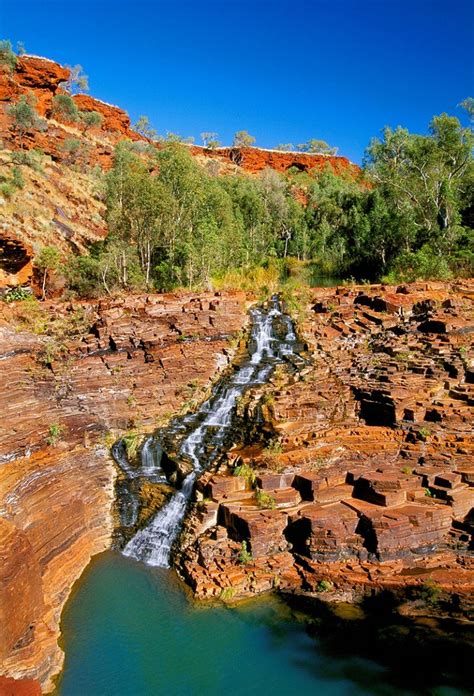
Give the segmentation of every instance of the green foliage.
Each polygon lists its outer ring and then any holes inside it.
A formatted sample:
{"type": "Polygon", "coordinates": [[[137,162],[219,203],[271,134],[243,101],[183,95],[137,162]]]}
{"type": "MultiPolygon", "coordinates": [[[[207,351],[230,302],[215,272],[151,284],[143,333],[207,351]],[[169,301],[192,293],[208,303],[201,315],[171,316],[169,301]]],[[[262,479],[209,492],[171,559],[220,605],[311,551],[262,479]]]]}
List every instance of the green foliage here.
{"type": "Polygon", "coordinates": [[[13,129],[19,134],[20,147],[23,147],[23,139],[25,134],[39,125],[39,119],[35,109],[36,103],[36,98],[31,92],[27,95],[21,95],[18,101],[7,108],[7,112],[12,120],[13,129]]]}
{"type": "Polygon", "coordinates": [[[49,426],[49,434],[46,440],[48,445],[54,447],[66,429],[67,428],[63,425],[55,423],[49,426]]]}
{"type": "Polygon", "coordinates": [[[297,145],[297,150],[314,154],[318,154],[331,155],[333,156],[337,154],[337,148],[329,146],[324,140],[312,139],[304,143],[297,145]]]}
{"type": "Polygon", "coordinates": [[[235,467],[233,471],[233,476],[241,476],[245,477],[249,485],[254,485],[256,478],[255,472],[251,466],[245,463],[244,463],[235,467]]]}
{"type": "Polygon", "coordinates": [[[329,592],[334,590],[334,585],[331,581],[325,580],[320,580],[317,585],[316,590],[318,592],[329,592]]]}
{"type": "Polygon", "coordinates": [[[242,565],[247,565],[252,562],[253,558],[251,552],[248,550],[247,541],[243,540],[241,544],[241,548],[238,555],[238,562],[242,565]]]}
{"type": "Polygon", "coordinates": [[[15,187],[13,186],[12,182],[4,182],[0,184],[0,195],[5,198],[10,199],[13,195],[15,191],[15,187]]]}
{"type": "Polygon", "coordinates": [[[74,66],[65,65],[70,70],[70,74],[67,80],[61,83],[61,88],[70,94],[73,94],[88,91],[89,87],[88,82],[88,76],[83,73],[82,65],[78,64],[74,66]]]}
{"type": "Polygon", "coordinates": [[[81,121],[83,133],[84,134],[91,128],[96,128],[100,127],[103,121],[103,115],[96,111],[79,111],[79,120],[81,121]]]}
{"type": "Polygon", "coordinates": [[[123,438],[128,459],[132,462],[137,458],[138,450],[141,438],[140,434],[137,432],[128,432],[123,438]]]}
{"type": "Polygon", "coordinates": [[[70,95],[71,94],[58,94],[53,97],[52,106],[52,115],[68,121],[77,122],[79,118],[79,110],[76,104],[70,95]]]}
{"type": "Polygon", "coordinates": [[[270,494],[266,492],[256,488],[255,495],[256,502],[259,508],[264,509],[276,509],[276,502],[274,497],[270,494]]]}
{"type": "Polygon", "coordinates": [[[44,300],[46,295],[47,283],[48,278],[56,271],[59,269],[60,261],[60,255],[58,249],[52,246],[46,246],[41,248],[41,249],[34,259],[34,264],[43,275],[42,284],[42,296],[44,300]]]}
{"type": "Polygon", "coordinates": [[[80,140],[76,138],[65,138],[61,146],[61,149],[64,154],[64,161],[69,164],[73,164],[77,162],[82,148],[82,144],[80,140]]]}
{"type": "Polygon", "coordinates": [[[214,132],[202,132],[200,135],[203,142],[203,147],[210,149],[214,149],[220,146],[221,143],[217,139],[218,133],[214,132]]]}
{"type": "Polygon", "coordinates": [[[232,599],[234,597],[235,593],[235,588],[231,587],[226,587],[228,588],[223,588],[220,595],[220,599],[223,601],[228,601],[232,599]]]}
{"type": "Polygon", "coordinates": [[[43,172],[42,163],[44,154],[41,150],[37,149],[33,149],[26,151],[16,151],[12,152],[11,157],[12,162],[16,164],[21,165],[27,166],[34,170],[38,172],[43,172]]]}
{"type": "Polygon", "coordinates": [[[426,279],[434,279],[447,280],[451,278],[453,274],[451,270],[446,256],[428,245],[424,245],[422,248],[416,251],[406,251],[399,254],[394,260],[391,271],[383,278],[388,282],[396,283],[399,282],[411,282],[426,279]]]}
{"type": "Polygon", "coordinates": [[[422,583],[418,590],[417,594],[419,599],[429,606],[433,606],[438,603],[441,592],[441,589],[431,578],[422,583]]]}
{"type": "Polygon", "coordinates": [[[233,147],[250,147],[256,142],[256,138],[248,133],[246,130],[242,130],[235,133],[233,140],[233,147]]]}
{"type": "Polygon", "coordinates": [[[9,304],[16,301],[22,301],[30,299],[32,295],[31,289],[23,287],[15,287],[17,288],[12,288],[2,295],[2,299],[5,303],[9,304]]]}
{"type": "Polygon", "coordinates": [[[276,457],[283,453],[283,448],[281,443],[276,439],[274,439],[269,441],[267,445],[263,451],[264,456],[269,457],[276,457]]]}
{"type": "Polygon", "coordinates": [[[13,50],[11,42],[8,40],[0,40],[0,65],[4,66],[11,72],[15,69],[17,58],[13,50]]]}
{"type": "Polygon", "coordinates": [[[156,140],[158,136],[156,129],[151,126],[148,117],[144,115],[142,115],[132,127],[135,131],[143,136],[152,140],[156,140]]]}
{"type": "Polygon", "coordinates": [[[18,189],[23,189],[25,185],[25,181],[22,173],[20,168],[18,166],[14,166],[12,170],[12,177],[11,181],[13,186],[18,189]]]}
{"type": "MultiPolygon", "coordinates": [[[[295,297],[295,312],[302,315],[306,306],[297,289],[309,282],[311,271],[324,275],[396,281],[429,278],[449,278],[458,273],[467,276],[474,271],[474,239],[469,227],[474,189],[470,132],[449,116],[434,117],[429,136],[412,135],[403,129],[385,130],[383,140],[374,140],[367,151],[366,172],[371,181],[335,174],[329,165],[318,173],[289,172],[286,176],[265,169],[258,178],[237,175],[216,177],[198,164],[172,133],[159,150],[149,144],[139,146],[125,141],[117,145],[112,169],[106,176],[107,218],[110,232],[106,241],[91,248],[90,256],[71,260],[67,267],[72,290],[87,295],[147,289],[162,291],[178,287],[216,289],[239,287],[266,297],[284,284],[289,307],[295,297]],[[294,189],[303,190],[308,205],[303,206],[295,198],[294,189]]],[[[149,138],[157,137],[146,117],[141,117],[134,127],[149,138]]],[[[332,152],[317,140],[305,145],[308,151],[332,152]]],[[[207,147],[216,134],[208,132],[201,134],[207,147]]],[[[238,133],[237,144],[249,143],[247,133],[238,133]]]]}

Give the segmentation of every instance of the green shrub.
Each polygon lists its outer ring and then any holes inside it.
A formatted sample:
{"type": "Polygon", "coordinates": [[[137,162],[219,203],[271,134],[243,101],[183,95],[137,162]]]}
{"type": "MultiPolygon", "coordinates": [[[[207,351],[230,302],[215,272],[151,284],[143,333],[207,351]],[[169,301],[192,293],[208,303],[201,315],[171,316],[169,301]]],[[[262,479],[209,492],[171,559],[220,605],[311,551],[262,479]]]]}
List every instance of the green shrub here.
{"type": "Polygon", "coordinates": [[[247,543],[244,539],[241,544],[241,548],[238,555],[238,562],[243,565],[246,565],[250,563],[253,559],[252,555],[249,551],[247,545],[247,543]]]}
{"type": "Polygon", "coordinates": [[[417,593],[419,599],[420,599],[426,604],[433,606],[438,602],[441,593],[441,589],[431,578],[422,583],[417,593]]]}
{"type": "Polygon", "coordinates": [[[1,184],[0,185],[0,193],[3,197],[8,199],[11,198],[15,190],[14,185],[10,182],[5,182],[1,184]]]}
{"type": "Polygon", "coordinates": [[[52,446],[56,446],[57,442],[66,429],[64,425],[54,423],[49,426],[49,435],[46,440],[48,445],[52,446]]]}
{"type": "Polygon", "coordinates": [[[242,476],[246,478],[249,485],[253,485],[255,481],[256,477],[255,471],[253,469],[249,464],[244,463],[235,467],[233,471],[233,476],[242,476]]]}
{"type": "Polygon", "coordinates": [[[79,120],[79,110],[75,102],[69,94],[59,94],[54,96],[52,104],[52,115],[69,121],[75,122],[79,120]]]}
{"type": "Polygon", "coordinates": [[[436,252],[433,248],[426,244],[422,248],[415,252],[404,252],[396,257],[392,266],[392,270],[386,277],[387,282],[411,282],[419,280],[427,280],[431,279],[448,280],[453,276],[446,255],[436,252]]]}
{"type": "Polygon", "coordinates": [[[21,170],[18,166],[14,166],[12,172],[12,179],[11,179],[13,186],[14,186],[19,189],[23,189],[25,185],[25,181],[22,174],[21,170]]]}
{"type": "Polygon", "coordinates": [[[15,69],[17,58],[13,50],[11,42],[8,40],[0,40],[0,65],[4,66],[11,72],[15,69]]]}
{"type": "Polygon", "coordinates": [[[20,301],[29,300],[32,296],[32,292],[30,288],[21,287],[17,287],[8,290],[2,297],[3,301],[8,304],[16,301],[20,301]]]}
{"type": "Polygon", "coordinates": [[[81,122],[84,135],[89,128],[100,127],[103,121],[103,115],[96,111],[79,111],[79,118],[81,122]]]}
{"type": "Polygon", "coordinates": [[[226,587],[228,588],[223,588],[220,595],[220,599],[224,601],[226,601],[230,600],[234,597],[235,593],[235,589],[232,587],[226,587]]]}
{"type": "Polygon", "coordinates": [[[123,438],[128,459],[132,461],[136,459],[140,442],[141,437],[138,432],[128,432],[123,438]]]}
{"type": "Polygon", "coordinates": [[[334,590],[334,584],[330,581],[326,580],[322,580],[318,582],[317,589],[316,587],[317,592],[329,592],[334,590]]]}
{"type": "Polygon", "coordinates": [[[274,497],[270,494],[266,492],[259,489],[256,489],[255,493],[255,497],[257,505],[262,509],[276,509],[276,502],[274,497]]]}

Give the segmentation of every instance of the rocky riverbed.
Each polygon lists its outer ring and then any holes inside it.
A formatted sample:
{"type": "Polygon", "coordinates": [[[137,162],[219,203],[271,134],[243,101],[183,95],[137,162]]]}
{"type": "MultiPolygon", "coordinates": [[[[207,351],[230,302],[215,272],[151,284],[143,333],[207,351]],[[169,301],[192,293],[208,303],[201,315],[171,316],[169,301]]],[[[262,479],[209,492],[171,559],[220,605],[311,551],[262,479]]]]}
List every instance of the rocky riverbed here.
{"type": "MultiPolygon", "coordinates": [[[[304,349],[304,365],[288,360],[278,367],[268,382],[251,388],[237,404],[235,446],[198,480],[174,565],[199,598],[235,599],[273,590],[307,601],[363,602],[375,594],[386,596],[398,612],[472,617],[473,568],[474,446],[472,419],[474,400],[474,283],[465,281],[455,284],[418,284],[402,287],[371,286],[315,289],[293,306],[304,349]]],[[[42,305],[42,316],[25,316],[21,305],[1,308],[0,347],[5,386],[2,392],[0,523],[2,527],[0,599],[3,632],[0,655],[5,676],[33,680],[47,691],[63,660],[57,643],[60,613],[73,585],[93,555],[110,546],[114,524],[114,468],[109,449],[119,435],[142,439],[180,410],[197,408],[221,369],[228,365],[248,321],[248,299],[241,293],[182,293],[178,295],[145,295],[86,303],[42,305]]]]}

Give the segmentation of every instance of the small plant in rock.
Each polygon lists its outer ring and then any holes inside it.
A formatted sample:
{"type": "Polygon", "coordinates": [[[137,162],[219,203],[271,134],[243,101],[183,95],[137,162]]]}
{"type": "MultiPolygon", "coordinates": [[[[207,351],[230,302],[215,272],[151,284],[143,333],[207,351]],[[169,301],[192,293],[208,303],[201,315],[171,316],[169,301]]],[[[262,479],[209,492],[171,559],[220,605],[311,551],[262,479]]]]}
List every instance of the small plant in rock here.
{"type": "Polygon", "coordinates": [[[128,432],[123,438],[124,443],[127,456],[130,462],[136,459],[140,442],[140,434],[137,432],[128,432]]]}
{"type": "Polygon", "coordinates": [[[131,408],[135,406],[137,402],[136,398],[133,394],[129,394],[126,401],[127,405],[131,408]]]}
{"type": "Polygon", "coordinates": [[[253,469],[249,464],[243,463],[234,468],[233,473],[234,476],[242,476],[246,478],[249,485],[253,485],[255,481],[256,477],[255,471],[253,469]]]}
{"type": "Polygon", "coordinates": [[[234,597],[235,593],[235,589],[232,587],[226,587],[228,588],[223,588],[220,595],[220,599],[224,601],[228,601],[232,599],[234,597]]]}
{"type": "Polygon", "coordinates": [[[419,599],[423,601],[426,604],[432,606],[438,603],[439,597],[441,593],[441,589],[431,578],[423,582],[417,593],[419,599]]]}
{"type": "Polygon", "coordinates": [[[79,117],[82,127],[82,131],[83,135],[91,128],[97,128],[101,126],[103,121],[103,115],[96,111],[79,111],[79,117]]]}
{"type": "Polygon", "coordinates": [[[433,497],[433,494],[429,488],[425,488],[425,496],[430,498],[433,497]]]}
{"type": "Polygon", "coordinates": [[[57,423],[49,425],[49,434],[46,440],[47,444],[54,447],[57,443],[61,436],[65,430],[65,426],[57,423]]]}
{"type": "Polygon", "coordinates": [[[425,427],[421,427],[418,432],[419,435],[422,440],[424,441],[431,435],[431,431],[427,428],[425,427]]]}
{"type": "Polygon", "coordinates": [[[281,443],[276,439],[272,439],[274,440],[270,440],[266,447],[263,450],[263,454],[265,462],[266,461],[270,460],[270,462],[278,458],[283,452],[283,448],[281,443]]]}
{"type": "Polygon", "coordinates": [[[402,466],[401,472],[408,475],[408,474],[412,474],[412,467],[408,466],[404,466],[403,468],[402,466]]]}
{"type": "Polygon", "coordinates": [[[317,586],[316,588],[317,592],[329,592],[334,590],[334,584],[330,581],[326,580],[322,579],[324,580],[319,581],[317,586]]]}
{"type": "Polygon", "coordinates": [[[2,297],[3,301],[8,304],[17,301],[22,301],[30,299],[32,295],[31,289],[26,287],[16,287],[8,290],[2,297]]]}
{"type": "Polygon", "coordinates": [[[35,109],[37,100],[33,93],[21,96],[17,102],[8,107],[7,112],[12,120],[13,129],[18,133],[20,148],[23,149],[23,139],[27,132],[38,126],[40,120],[35,109]]]}
{"type": "Polygon", "coordinates": [[[0,65],[6,67],[8,71],[12,72],[15,68],[17,60],[17,56],[13,50],[11,42],[8,40],[0,40],[0,65]]]}
{"type": "Polygon", "coordinates": [[[77,105],[69,94],[59,94],[53,97],[52,106],[52,115],[72,122],[78,121],[79,117],[79,111],[77,105]]]}
{"type": "Polygon", "coordinates": [[[251,552],[248,550],[247,541],[243,540],[241,544],[241,548],[238,555],[238,562],[243,565],[246,565],[252,562],[253,558],[251,552]]]}
{"type": "Polygon", "coordinates": [[[259,508],[264,509],[276,509],[276,501],[274,497],[270,494],[266,492],[256,488],[255,495],[256,502],[259,508]]]}

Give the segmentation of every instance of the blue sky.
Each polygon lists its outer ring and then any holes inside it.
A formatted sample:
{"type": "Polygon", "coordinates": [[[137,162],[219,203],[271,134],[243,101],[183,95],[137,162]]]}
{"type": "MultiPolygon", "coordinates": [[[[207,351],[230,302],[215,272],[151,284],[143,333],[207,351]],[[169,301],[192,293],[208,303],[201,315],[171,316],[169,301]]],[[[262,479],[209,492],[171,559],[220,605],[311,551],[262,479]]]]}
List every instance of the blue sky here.
{"type": "Polygon", "coordinates": [[[51,0],[0,0],[0,36],[25,43],[27,51],[70,64],[80,63],[89,77],[91,95],[126,108],[133,120],[145,113],[160,133],[171,131],[198,138],[201,131],[217,131],[223,144],[228,144],[236,130],[245,129],[257,137],[257,144],[267,148],[283,142],[300,143],[312,137],[325,140],[358,163],[371,137],[378,134],[384,125],[403,125],[415,132],[425,132],[431,115],[445,111],[464,117],[456,105],[473,92],[473,3],[469,0],[189,0],[84,0],[80,3],[51,0]]]}

